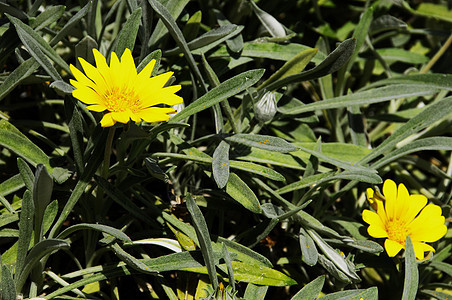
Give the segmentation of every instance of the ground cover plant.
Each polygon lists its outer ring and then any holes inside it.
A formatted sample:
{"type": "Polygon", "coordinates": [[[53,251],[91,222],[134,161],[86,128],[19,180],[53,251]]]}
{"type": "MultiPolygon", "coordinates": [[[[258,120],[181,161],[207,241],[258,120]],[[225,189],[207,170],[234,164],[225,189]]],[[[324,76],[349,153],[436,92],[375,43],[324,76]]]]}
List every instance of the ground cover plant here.
{"type": "Polygon", "coordinates": [[[0,78],[0,295],[3,300],[32,298],[59,299],[449,299],[452,294],[452,235],[449,228],[452,185],[452,96],[452,57],[450,53],[452,13],[449,1],[225,0],[2,1],[0,2],[0,59],[2,67],[0,78]]]}

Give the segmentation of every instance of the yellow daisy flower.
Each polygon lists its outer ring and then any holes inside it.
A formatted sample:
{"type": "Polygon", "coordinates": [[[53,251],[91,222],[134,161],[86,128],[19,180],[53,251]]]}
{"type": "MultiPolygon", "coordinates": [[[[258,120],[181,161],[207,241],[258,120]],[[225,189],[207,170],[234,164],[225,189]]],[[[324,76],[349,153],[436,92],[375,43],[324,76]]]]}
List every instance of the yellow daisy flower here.
{"type": "Polygon", "coordinates": [[[96,67],[87,62],[83,58],[79,58],[84,74],[71,64],[70,68],[76,80],[69,80],[76,89],[71,93],[75,98],[88,105],[87,109],[97,112],[108,111],[101,120],[101,127],[111,127],[117,122],[128,123],[130,119],[136,122],[145,121],[150,123],[166,121],[171,117],[167,114],[172,114],[176,112],[175,108],[161,107],[162,103],[170,106],[182,103],[183,99],[175,93],[181,89],[180,85],[164,87],[174,72],[167,72],[154,77],[150,77],[155,65],[155,59],[148,63],[138,75],[130,49],[125,49],[120,61],[116,54],[112,51],[109,67],[104,56],[98,50],[93,49],[96,67]]]}
{"type": "Polygon", "coordinates": [[[389,256],[393,257],[405,247],[406,236],[409,235],[412,241],[416,257],[420,260],[424,258],[424,252],[429,251],[435,251],[435,249],[426,243],[436,242],[446,234],[445,218],[442,214],[442,210],[438,205],[430,204],[427,205],[427,199],[424,195],[416,194],[411,195],[403,184],[396,185],[394,181],[388,179],[384,183],[382,196],[370,189],[366,192],[372,207],[376,207],[376,212],[368,210],[364,210],[362,216],[364,221],[369,224],[368,231],[369,235],[375,238],[386,238],[384,246],[389,256]]]}

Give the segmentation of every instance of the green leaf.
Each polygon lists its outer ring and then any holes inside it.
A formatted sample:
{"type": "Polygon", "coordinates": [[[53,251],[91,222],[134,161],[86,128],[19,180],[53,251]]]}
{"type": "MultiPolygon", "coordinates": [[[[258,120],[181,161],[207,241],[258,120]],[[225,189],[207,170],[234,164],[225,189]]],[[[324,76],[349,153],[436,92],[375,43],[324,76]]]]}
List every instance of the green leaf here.
{"type": "Polygon", "coordinates": [[[0,136],[3,136],[0,140],[0,145],[14,152],[23,158],[32,165],[35,166],[40,163],[44,164],[48,170],[52,170],[49,157],[37,146],[33,143],[24,135],[20,131],[7,121],[2,119],[0,122],[0,136]]]}
{"type": "Polygon", "coordinates": [[[229,175],[229,150],[230,146],[226,141],[221,141],[215,150],[213,154],[212,165],[213,176],[219,188],[221,189],[225,187],[228,181],[229,175]]]}
{"type": "Polygon", "coordinates": [[[342,108],[355,105],[366,105],[388,101],[399,98],[417,97],[429,95],[436,93],[438,90],[435,88],[430,88],[423,86],[417,86],[402,84],[396,84],[394,85],[386,86],[343,96],[333,98],[313,103],[307,104],[298,108],[285,111],[278,110],[283,114],[292,115],[308,112],[319,110],[342,108]]]}
{"type": "Polygon", "coordinates": [[[117,243],[113,243],[111,246],[115,255],[129,266],[134,269],[140,272],[147,273],[154,273],[156,272],[151,269],[144,263],[140,260],[137,259],[122,249],[117,243]]]}
{"type": "Polygon", "coordinates": [[[63,240],[53,239],[47,239],[41,241],[34,246],[31,250],[27,256],[25,260],[25,264],[23,270],[19,276],[17,283],[17,290],[21,291],[24,284],[27,278],[31,271],[34,267],[40,260],[40,259],[49,254],[56,251],[69,248],[69,243],[63,240]]]}
{"type": "Polygon", "coordinates": [[[255,285],[251,283],[249,283],[245,291],[243,300],[244,299],[255,300],[260,300],[264,299],[268,289],[268,286],[265,286],[255,285]]]}
{"type": "Polygon", "coordinates": [[[35,179],[35,177],[32,170],[31,169],[28,165],[22,158],[18,157],[17,159],[17,163],[20,174],[21,177],[26,187],[29,191],[33,191],[33,187],[35,179]]]}
{"type": "Polygon", "coordinates": [[[20,174],[16,174],[16,175],[10,177],[6,180],[1,183],[0,184],[0,195],[2,196],[6,196],[15,192],[19,190],[24,187],[24,183],[20,174]]]}
{"type": "MultiPolygon", "coordinates": [[[[254,265],[242,262],[232,261],[232,266],[234,274],[235,279],[240,282],[245,282],[262,285],[273,286],[288,286],[292,285],[297,284],[296,281],[284,274],[276,270],[262,266],[254,265]]],[[[203,267],[195,267],[193,268],[187,268],[182,270],[186,271],[195,272],[197,273],[206,274],[207,270],[203,267]]],[[[227,273],[227,268],[223,263],[218,267],[227,273]]]]}
{"type": "Polygon", "coordinates": [[[438,137],[432,137],[416,140],[393,151],[389,153],[391,154],[383,157],[372,165],[373,168],[378,169],[386,165],[395,160],[408,154],[421,151],[436,150],[452,150],[452,138],[450,137],[436,136],[438,137]]]}
{"type": "MultiPolygon", "coordinates": [[[[183,10],[186,5],[188,4],[189,0],[168,0],[165,5],[167,9],[170,16],[175,20],[177,19],[183,10]]],[[[149,41],[149,45],[151,46],[155,46],[168,30],[165,26],[164,22],[161,21],[163,20],[159,20],[153,31],[149,41]]],[[[150,1],[148,2],[152,5],[150,1]]]]}
{"type": "Polygon", "coordinates": [[[378,49],[376,50],[377,52],[385,61],[390,62],[402,62],[414,64],[420,64],[425,63],[429,61],[429,59],[427,56],[409,51],[403,49],[393,48],[386,48],[382,49],[378,49]]]}
{"type": "Polygon", "coordinates": [[[415,13],[415,14],[435,19],[436,20],[446,21],[447,22],[452,23],[452,10],[448,9],[446,5],[442,4],[430,3],[425,3],[421,2],[417,8],[416,10],[411,10],[411,12],[415,13]]]}
{"type": "Polygon", "coordinates": [[[77,11],[78,12],[68,20],[63,27],[63,28],[59,29],[57,33],[52,39],[49,43],[52,46],[56,45],[59,41],[61,41],[63,37],[65,37],[74,26],[78,24],[78,23],[86,14],[90,8],[93,2],[92,1],[88,1],[86,5],[84,7],[77,11]]]}
{"type": "Polygon", "coordinates": [[[344,41],[318,65],[312,69],[294,75],[288,76],[277,81],[267,86],[267,90],[275,90],[287,85],[293,83],[310,80],[322,77],[337,71],[338,70],[347,63],[354,51],[356,44],[356,40],[353,38],[344,41]]]}
{"type": "Polygon", "coordinates": [[[138,31],[139,26],[141,21],[142,10],[143,9],[139,8],[135,10],[128,18],[119,34],[117,38],[116,51],[117,56],[120,57],[127,48],[132,52],[134,47],[136,38],[138,31]]]}
{"type": "Polygon", "coordinates": [[[34,206],[31,193],[28,189],[24,194],[22,204],[21,212],[19,222],[19,235],[17,253],[16,263],[15,270],[15,278],[16,282],[17,282],[22,271],[25,263],[25,259],[29,248],[32,237],[33,230],[33,226],[34,206]]]}
{"type": "Polygon", "coordinates": [[[422,86],[426,88],[437,89],[442,89],[452,91],[452,74],[414,74],[412,75],[406,75],[398,77],[394,77],[377,81],[368,85],[360,90],[366,90],[381,86],[385,86],[395,84],[402,84],[418,86],[422,86]]]}
{"type": "Polygon", "coordinates": [[[215,265],[215,261],[210,236],[207,225],[201,211],[195,202],[191,195],[192,194],[187,193],[185,199],[186,197],[186,202],[187,208],[190,213],[199,243],[198,246],[200,247],[207,269],[211,283],[216,290],[218,286],[218,279],[216,273],[215,265]]]}
{"type": "Polygon", "coordinates": [[[262,76],[265,71],[261,69],[256,70],[252,70],[244,72],[230,79],[223,82],[218,86],[214,88],[199,98],[173,117],[169,122],[171,123],[175,122],[179,122],[192,115],[208,108],[228,98],[237,94],[256,83],[262,76]]]}
{"type": "Polygon", "coordinates": [[[35,173],[35,178],[33,186],[33,198],[35,213],[35,224],[34,228],[35,234],[35,244],[41,240],[43,234],[42,229],[42,225],[44,213],[47,207],[50,202],[53,188],[53,180],[48,173],[44,165],[38,163],[35,173]]]}
{"type": "Polygon", "coordinates": [[[275,17],[263,10],[259,8],[255,2],[253,1],[249,1],[254,12],[260,21],[261,23],[272,37],[285,37],[286,35],[286,31],[281,23],[278,22],[275,17]]]}
{"type": "Polygon", "coordinates": [[[299,241],[302,257],[302,261],[308,265],[313,266],[317,264],[318,257],[318,253],[317,249],[313,240],[302,226],[301,228],[300,226],[299,241]]]}
{"type": "Polygon", "coordinates": [[[33,58],[29,58],[21,64],[16,68],[10,74],[3,82],[0,86],[0,100],[6,96],[17,86],[25,79],[29,77],[39,66],[39,63],[33,58]]]}
{"type": "Polygon", "coordinates": [[[248,146],[262,149],[272,151],[286,153],[298,150],[298,147],[288,142],[281,138],[266,135],[248,134],[236,134],[231,136],[225,137],[225,141],[232,142],[248,146]]]}
{"type": "MultiPolygon", "coordinates": [[[[452,277],[452,265],[447,263],[436,261],[432,261],[429,265],[434,268],[443,272],[452,277]]],[[[435,255],[436,257],[436,254],[435,255]]]]}
{"type": "MultiPolygon", "coordinates": [[[[283,44],[268,42],[248,42],[245,43],[241,52],[241,57],[249,58],[265,58],[283,61],[288,61],[301,52],[305,50],[314,49],[304,45],[292,43],[288,44],[283,44]]],[[[223,46],[209,55],[210,58],[219,57],[231,57],[226,46],[223,46]]],[[[325,57],[323,53],[317,52],[316,56],[312,60],[317,64],[321,62],[325,57]]]]}
{"type": "MultiPolygon", "coordinates": [[[[199,55],[206,52],[226,40],[238,34],[243,30],[244,26],[239,26],[232,24],[221,26],[222,27],[215,28],[207,32],[195,39],[187,43],[188,48],[190,49],[193,54],[197,54],[199,55]]],[[[175,55],[181,53],[180,47],[166,51],[164,55],[175,55]]]]}
{"type": "Polygon", "coordinates": [[[228,182],[226,186],[226,191],[232,198],[243,206],[247,209],[255,213],[261,213],[262,209],[260,205],[259,201],[253,191],[249,188],[247,184],[238,177],[235,173],[231,172],[229,176],[228,182]]]}
{"type": "Polygon", "coordinates": [[[308,49],[303,51],[302,51],[296,55],[288,61],[279,69],[274,73],[263,83],[258,87],[258,90],[264,88],[268,85],[276,81],[303,71],[307,65],[317,53],[319,51],[316,49],[308,49]]]}
{"type": "Polygon", "coordinates": [[[155,76],[157,73],[159,68],[162,55],[162,53],[160,49],[157,49],[146,56],[140,63],[137,68],[137,73],[140,73],[149,62],[153,60],[156,60],[156,62],[153,70],[151,74],[151,76],[155,76]]]}
{"type": "MultiPolygon", "coordinates": [[[[156,0],[148,0],[149,3],[166,27],[177,44],[182,50],[187,61],[190,67],[203,88],[206,90],[206,85],[194,59],[192,54],[182,33],[170,12],[168,8],[177,13],[177,15],[180,14],[179,8],[182,9],[186,5],[186,1],[178,1],[173,4],[168,2],[165,6],[156,0]]],[[[153,38],[154,34],[151,37],[151,41],[155,41],[153,38]]]]}
{"type": "Polygon", "coordinates": [[[0,298],[4,300],[12,300],[16,299],[16,287],[13,280],[10,268],[9,266],[0,264],[1,268],[0,293],[0,298]]]}
{"type": "Polygon", "coordinates": [[[131,240],[125,233],[120,230],[117,229],[110,226],[99,224],[95,224],[82,223],[71,226],[60,233],[57,237],[59,239],[64,239],[70,235],[71,234],[79,230],[94,230],[108,234],[120,240],[127,242],[131,242],[131,240]]]}
{"type": "Polygon", "coordinates": [[[63,14],[65,10],[65,6],[61,5],[55,5],[57,6],[52,6],[48,7],[33,20],[33,22],[30,22],[30,26],[36,31],[38,31],[58,20],[63,14]]]}
{"type": "Polygon", "coordinates": [[[323,275],[318,277],[304,286],[300,291],[291,298],[291,300],[316,300],[319,295],[323,287],[325,280],[325,276],[323,275]]]}
{"type": "Polygon", "coordinates": [[[405,250],[405,273],[404,286],[403,291],[402,300],[415,299],[417,293],[419,281],[419,275],[417,263],[415,254],[412,242],[409,234],[406,239],[405,250]]]}
{"type": "Polygon", "coordinates": [[[452,113],[452,97],[448,97],[427,106],[418,114],[396,130],[370,153],[359,161],[358,163],[363,164],[367,163],[377,157],[388,152],[398,143],[413,134],[442,119],[452,113]]]}
{"type": "Polygon", "coordinates": [[[60,75],[50,63],[47,59],[46,55],[57,64],[64,70],[68,73],[71,73],[68,65],[44,39],[39,35],[31,28],[15,17],[9,16],[8,18],[15,27],[20,38],[24,45],[30,53],[40,64],[48,73],[55,80],[60,80],[62,79],[60,75]]]}
{"type": "Polygon", "coordinates": [[[331,261],[345,274],[353,280],[360,280],[359,276],[356,274],[355,267],[352,262],[348,260],[340,254],[323,240],[314,230],[308,229],[307,231],[311,237],[322,251],[327,258],[331,261]]]}
{"type": "Polygon", "coordinates": [[[362,289],[350,290],[342,291],[326,295],[326,296],[320,298],[320,299],[325,300],[358,300],[362,299],[371,300],[378,300],[378,291],[377,287],[372,287],[366,290],[362,289]]]}

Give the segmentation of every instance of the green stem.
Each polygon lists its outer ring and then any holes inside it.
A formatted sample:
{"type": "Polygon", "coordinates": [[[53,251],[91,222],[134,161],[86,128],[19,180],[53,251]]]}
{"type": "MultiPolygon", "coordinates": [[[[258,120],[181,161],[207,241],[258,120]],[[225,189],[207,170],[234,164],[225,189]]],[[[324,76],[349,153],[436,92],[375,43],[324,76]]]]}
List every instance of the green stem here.
{"type": "Polygon", "coordinates": [[[428,63],[428,64],[424,66],[420,72],[422,74],[424,74],[428,72],[439,59],[446,51],[450,46],[452,43],[452,34],[451,34],[444,44],[432,58],[428,63]]]}
{"type": "MultiPolygon", "coordinates": [[[[104,157],[102,167],[100,171],[100,176],[105,179],[107,179],[110,165],[110,158],[112,150],[113,139],[115,134],[115,127],[110,127],[107,138],[104,153],[104,157]]],[[[96,210],[96,212],[100,212],[103,208],[104,204],[103,201],[104,191],[99,187],[98,186],[97,201],[97,208],[101,210],[96,210]]]]}

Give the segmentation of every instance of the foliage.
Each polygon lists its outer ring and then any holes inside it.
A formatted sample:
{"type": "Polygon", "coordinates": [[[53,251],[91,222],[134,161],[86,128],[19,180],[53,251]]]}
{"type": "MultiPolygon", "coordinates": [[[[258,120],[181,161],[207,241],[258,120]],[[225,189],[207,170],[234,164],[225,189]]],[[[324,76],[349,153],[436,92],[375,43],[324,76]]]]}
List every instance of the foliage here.
{"type": "Polygon", "coordinates": [[[368,207],[365,192],[368,187],[376,189],[388,177],[441,206],[448,227],[450,217],[452,164],[451,159],[452,87],[450,37],[451,14],[446,1],[358,1],[176,0],[48,1],[38,0],[0,2],[0,61],[4,69],[0,77],[0,208],[1,296],[3,300],[15,299],[17,294],[48,299],[322,299],[382,299],[447,298],[452,292],[452,234],[431,245],[437,250],[418,262],[409,236],[404,251],[392,259],[384,252],[382,240],[370,238],[360,214],[368,207]],[[110,54],[131,50],[139,73],[155,58],[153,76],[174,71],[168,83],[183,86],[177,94],[183,98],[185,106],[167,122],[116,124],[108,129],[100,126],[103,113],[92,112],[72,95],[70,64],[80,69],[79,57],[94,65],[93,47],[110,60],[110,54]]]}

